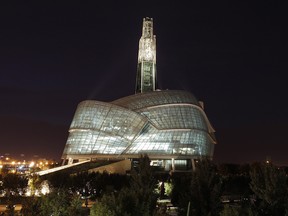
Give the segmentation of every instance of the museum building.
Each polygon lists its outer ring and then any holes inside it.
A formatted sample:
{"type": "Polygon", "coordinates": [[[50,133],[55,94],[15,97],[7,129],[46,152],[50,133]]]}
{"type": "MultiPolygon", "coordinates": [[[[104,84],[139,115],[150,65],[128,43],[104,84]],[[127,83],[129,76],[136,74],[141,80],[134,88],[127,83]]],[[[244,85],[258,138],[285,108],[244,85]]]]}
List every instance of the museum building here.
{"type": "Polygon", "coordinates": [[[69,134],[67,142],[63,152],[62,158],[66,163],[71,164],[77,161],[90,160],[121,160],[128,159],[132,161],[138,158],[142,155],[147,154],[151,160],[152,165],[163,167],[167,170],[179,167],[189,168],[193,160],[205,157],[212,158],[216,141],[214,134],[215,131],[209,121],[204,111],[203,103],[198,101],[191,92],[180,90],[161,90],[157,89],[156,77],[156,37],[153,33],[153,18],[144,18],[143,22],[142,35],[139,42],[138,62],[137,69],[135,94],[115,100],[111,102],[104,102],[93,100],[87,100],[80,103],[77,108],[69,130],[69,134]]]}

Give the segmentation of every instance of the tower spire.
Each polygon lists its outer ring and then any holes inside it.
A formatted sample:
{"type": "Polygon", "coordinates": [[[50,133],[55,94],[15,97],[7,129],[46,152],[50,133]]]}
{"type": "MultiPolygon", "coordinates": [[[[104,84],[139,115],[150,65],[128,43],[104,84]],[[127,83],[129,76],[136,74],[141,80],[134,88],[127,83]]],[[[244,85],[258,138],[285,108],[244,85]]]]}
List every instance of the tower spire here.
{"type": "Polygon", "coordinates": [[[147,17],[143,19],[142,35],[139,42],[138,62],[137,69],[136,84],[136,88],[135,92],[138,93],[148,92],[151,91],[155,91],[156,85],[156,37],[153,33],[153,18],[152,18],[147,17]]]}

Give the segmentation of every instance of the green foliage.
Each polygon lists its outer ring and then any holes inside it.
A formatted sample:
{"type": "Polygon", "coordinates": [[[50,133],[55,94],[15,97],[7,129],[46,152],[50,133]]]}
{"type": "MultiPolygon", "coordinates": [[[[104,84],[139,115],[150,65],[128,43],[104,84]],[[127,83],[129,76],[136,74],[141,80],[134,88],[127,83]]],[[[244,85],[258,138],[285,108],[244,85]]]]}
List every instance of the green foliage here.
{"type": "Polygon", "coordinates": [[[134,216],[132,215],[137,215],[141,214],[141,208],[139,208],[139,200],[133,190],[132,190],[128,188],[125,188],[121,190],[117,198],[117,202],[118,206],[117,212],[120,216],[122,214],[129,215],[134,216]]]}
{"type": "Polygon", "coordinates": [[[56,216],[54,215],[61,216],[78,216],[83,215],[82,202],[79,196],[73,196],[71,197],[66,191],[62,190],[58,190],[44,196],[40,197],[27,197],[22,199],[22,208],[21,213],[26,216],[37,216],[41,215],[45,216],[50,215],[56,216]]]}
{"type": "Polygon", "coordinates": [[[240,205],[238,204],[225,204],[224,207],[220,213],[220,216],[255,216],[255,215],[251,207],[250,203],[246,201],[242,201],[240,205]]]}
{"type": "Polygon", "coordinates": [[[156,211],[153,216],[168,216],[171,215],[167,213],[167,204],[165,203],[160,203],[159,202],[158,207],[156,211]]]}
{"type": "MultiPolygon", "coordinates": [[[[190,215],[197,216],[214,216],[219,215],[221,208],[221,199],[220,201],[222,183],[220,178],[217,173],[216,166],[208,159],[203,159],[196,164],[196,169],[192,172],[192,176],[190,178],[190,183],[188,189],[182,193],[182,194],[179,198],[178,204],[179,208],[179,215],[186,215],[189,200],[191,204],[190,209],[190,215]]],[[[189,176],[186,177],[189,178],[189,176]]]]}
{"type": "Polygon", "coordinates": [[[53,187],[56,188],[69,188],[71,184],[70,183],[71,177],[70,179],[70,174],[68,172],[64,172],[64,171],[62,172],[57,172],[49,174],[46,177],[45,175],[45,180],[48,180],[53,187]]]}
{"type": "Polygon", "coordinates": [[[125,175],[115,174],[110,174],[106,172],[101,173],[97,172],[87,173],[89,172],[80,172],[74,175],[70,176],[69,175],[69,180],[67,180],[66,187],[70,187],[73,191],[85,189],[86,192],[93,189],[93,193],[95,193],[95,189],[97,194],[93,194],[93,199],[102,195],[100,194],[112,192],[115,190],[119,190],[125,186],[127,186],[129,181],[129,176],[125,175]]]}
{"type": "Polygon", "coordinates": [[[77,188],[84,188],[86,186],[87,182],[89,182],[91,178],[89,178],[89,176],[88,172],[80,172],[75,175],[73,175],[69,177],[70,179],[69,183],[72,185],[69,185],[77,188]]]}
{"type": "Polygon", "coordinates": [[[171,197],[171,193],[172,193],[173,186],[171,182],[165,182],[164,184],[165,190],[165,194],[163,195],[168,195],[166,196],[171,197]]]}
{"type": "Polygon", "coordinates": [[[286,175],[282,170],[277,168],[271,164],[261,164],[257,163],[259,164],[254,164],[251,168],[250,173],[251,181],[250,185],[251,189],[257,197],[257,201],[255,204],[259,215],[284,215],[287,210],[288,191],[287,184],[287,179],[286,175]]]}
{"type": "Polygon", "coordinates": [[[256,216],[256,212],[255,214],[253,207],[252,209],[252,204],[251,202],[247,200],[243,200],[241,203],[241,205],[239,209],[238,208],[239,216],[256,216]]]}
{"type": "Polygon", "coordinates": [[[221,181],[219,177],[216,172],[216,167],[211,161],[207,159],[203,159],[197,163],[196,170],[192,173],[191,192],[191,207],[193,214],[191,215],[197,215],[202,216],[209,215],[213,216],[214,215],[218,215],[221,208],[221,202],[220,198],[221,194],[221,181]]]}
{"type": "Polygon", "coordinates": [[[93,206],[90,213],[91,215],[104,216],[108,215],[115,216],[113,215],[138,216],[148,216],[153,215],[153,212],[156,206],[156,197],[154,193],[154,190],[156,186],[152,171],[150,165],[149,158],[146,156],[140,158],[138,170],[132,170],[131,177],[131,182],[130,187],[124,188],[117,193],[112,193],[109,195],[104,195],[101,200],[97,201],[93,206]]]}
{"type": "Polygon", "coordinates": [[[68,212],[67,210],[69,206],[69,201],[67,197],[64,192],[64,191],[60,190],[62,191],[56,191],[51,193],[47,195],[42,197],[40,209],[41,209],[41,215],[45,216],[46,215],[52,215],[58,216],[62,215],[65,216],[67,215],[68,216],[68,212]]]}
{"type": "Polygon", "coordinates": [[[34,196],[37,189],[38,190],[39,190],[41,183],[41,181],[38,175],[33,174],[33,175],[30,176],[28,182],[28,187],[30,190],[32,196],[34,196]]]}
{"type": "Polygon", "coordinates": [[[139,167],[138,165],[137,169],[132,169],[131,174],[131,187],[138,191],[139,187],[143,188],[143,191],[148,192],[153,191],[156,186],[156,182],[153,176],[153,174],[152,170],[150,166],[150,160],[148,156],[146,154],[145,156],[141,156],[139,160],[139,167]]]}
{"type": "Polygon", "coordinates": [[[8,173],[8,174],[4,176],[3,181],[3,189],[4,187],[6,191],[6,195],[9,197],[10,196],[10,192],[13,191],[17,194],[18,193],[18,189],[20,189],[24,190],[24,188],[26,188],[28,183],[28,179],[19,175],[10,173],[8,173]]]}
{"type": "Polygon", "coordinates": [[[26,197],[22,202],[22,206],[21,213],[26,216],[36,216],[40,215],[40,198],[34,197],[26,197]]]}
{"type": "Polygon", "coordinates": [[[179,175],[177,173],[173,173],[171,181],[172,183],[171,202],[172,202],[174,206],[178,206],[180,209],[184,209],[186,208],[189,201],[189,190],[190,192],[191,179],[192,173],[187,173],[179,175]]]}
{"type": "Polygon", "coordinates": [[[0,173],[0,192],[4,189],[3,184],[3,177],[0,173]]]}
{"type": "Polygon", "coordinates": [[[14,216],[15,210],[14,212],[15,208],[14,203],[12,200],[13,199],[8,199],[6,210],[6,214],[9,216],[14,216]]]}
{"type": "Polygon", "coordinates": [[[157,199],[156,195],[154,192],[157,187],[156,183],[157,183],[155,179],[154,178],[152,170],[150,166],[150,161],[149,156],[145,155],[140,157],[138,171],[134,169],[131,173],[131,182],[130,187],[131,189],[135,194],[138,201],[138,205],[137,207],[142,214],[143,216],[146,215],[151,215],[155,208],[157,199]]]}
{"type": "Polygon", "coordinates": [[[236,174],[238,175],[231,175],[222,177],[223,189],[223,195],[232,195],[247,196],[251,194],[252,194],[249,184],[250,182],[250,177],[245,175],[240,175],[236,174]]]}
{"type": "Polygon", "coordinates": [[[112,194],[110,195],[104,195],[101,200],[97,201],[92,207],[90,211],[90,215],[93,216],[117,216],[116,211],[116,200],[114,195],[112,194]]]}
{"type": "Polygon", "coordinates": [[[72,197],[72,198],[63,190],[57,190],[47,195],[42,197],[41,202],[40,208],[41,210],[41,215],[45,216],[49,215],[58,216],[69,216],[80,215],[81,207],[82,203],[78,197],[72,197]]]}
{"type": "Polygon", "coordinates": [[[68,210],[69,216],[77,216],[81,215],[82,211],[82,201],[80,197],[76,195],[75,195],[71,198],[70,203],[70,207],[69,205],[68,210]]]}
{"type": "Polygon", "coordinates": [[[147,216],[151,215],[149,212],[149,207],[148,209],[146,203],[141,201],[135,192],[129,188],[123,188],[119,193],[115,194],[114,193],[105,195],[94,204],[91,209],[90,214],[91,216],[95,215],[100,216],[112,215],[138,216],[143,216],[147,215],[147,216]]]}
{"type": "Polygon", "coordinates": [[[224,205],[224,207],[220,214],[220,216],[239,216],[239,212],[238,211],[235,207],[228,205],[224,205]]]}

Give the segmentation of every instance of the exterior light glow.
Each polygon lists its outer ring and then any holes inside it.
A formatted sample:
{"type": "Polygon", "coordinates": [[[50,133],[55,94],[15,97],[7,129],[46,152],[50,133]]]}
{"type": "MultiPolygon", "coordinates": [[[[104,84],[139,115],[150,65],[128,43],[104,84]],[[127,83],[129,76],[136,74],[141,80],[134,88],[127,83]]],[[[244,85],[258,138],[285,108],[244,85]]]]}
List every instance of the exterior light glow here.
{"type": "Polygon", "coordinates": [[[47,180],[44,180],[41,184],[40,188],[41,188],[39,192],[41,192],[41,194],[45,195],[49,193],[50,193],[50,188],[49,184],[47,180]]]}
{"type": "Polygon", "coordinates": [[[29,189],[27,190],[25,195],[27,196],[31,196],[31,190],[29,189]]]}
{"type": "Polygon", "coordinates": [[[34,167],[35,163],[35,162],[32,161],[29,165],[30,169],[32,167],[34,167]]]}

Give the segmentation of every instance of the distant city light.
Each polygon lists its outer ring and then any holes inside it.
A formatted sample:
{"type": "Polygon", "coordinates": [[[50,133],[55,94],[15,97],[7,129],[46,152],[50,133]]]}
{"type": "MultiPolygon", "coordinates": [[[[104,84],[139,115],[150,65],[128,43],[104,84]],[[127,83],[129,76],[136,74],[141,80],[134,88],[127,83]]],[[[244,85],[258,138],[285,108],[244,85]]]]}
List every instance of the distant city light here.
{"type": "Polygon", "coordinates": [[[32,161],[29,165],[29,167],[33,167],[35,164],[36,163],[32,161]]]}

